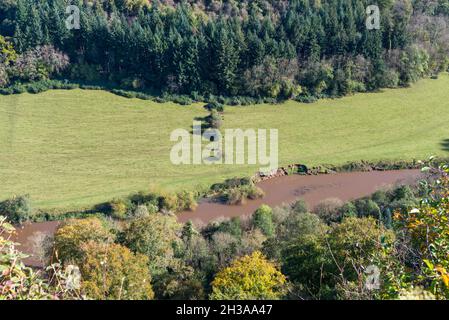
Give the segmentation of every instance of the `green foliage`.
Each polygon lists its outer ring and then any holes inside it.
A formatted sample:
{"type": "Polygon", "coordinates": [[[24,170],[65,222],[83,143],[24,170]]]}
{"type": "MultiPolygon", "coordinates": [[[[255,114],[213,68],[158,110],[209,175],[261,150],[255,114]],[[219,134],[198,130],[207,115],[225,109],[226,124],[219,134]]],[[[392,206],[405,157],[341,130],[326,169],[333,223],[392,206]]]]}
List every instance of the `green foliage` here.
{"type": "Polygon", "coordinates": [[[93,242],[89,242],[81,244],[82,254],[82,258],[80,268],[82,279],[82,289],[89,297],[99,300],[148,300],[153,299],[154,295],[151,284],[151,275],[148,269],[148,258],[143,255],[137,254],[133,254],[128,248],[115,244],[109,244],[93,242]]]}
{"type": "Polygon", "coordinates": [[[113,218],[118,219],[125,219],[127,216],[128,211],[131,204],[125,200],[121,199],[115,199],[108,203],[108,209],[109,213],[113,218]]]}
{"type": "Polygon", "coordinates": [[[216,195],[220,200],[230,205],[239,205],[244,203],[246,199],[250,199],[254,200],[256,199],[263,198],[264,194],[263,190],[256,186],[254,182],[249,178],[231,178],[233,179],[228,179],[223,183],[218,183],[211,186],[211,189],[216,195]]]}
{"type": "Polygon", "coordinates": [[[80,264],[83,258],[82,244],[90,242],[94,242],[102,244],[112,242],[114,238],[111,232],[103,225],[102,221],[96,218],[87,218],[89,219],[73,220],[68,220],[61,226],[57,230],[54,236],[54,241],[53,254],[56,260],[58,260],[65,264],[70,263],[80,264]]]}
{"type": "Polygon", "coordinates": [[[179,241],[178,234],[181,226],[177,222],[175,217],[158,214],[154,214],[147,217],[135,219],[128,223],[118,237],[119,243],[125,246],[135,253],[144,255],[149,258],[148,265],[153,276],[157,276],[166,272],[169,267],[175,262],[174,255],[174,245],[179,241]]]}
{"type": "Polygon", "coordinates": [[[212,101],[203,107],[209,111],[216,110],[218,112],[223,112],[224,110],[224,106],[222,104],[215,101],[212,101]]]}
{"type": "Polygon", "coordinates": [[[308,212],[308,207],[305,201],[301,199],[301,200],[296,201],[292,206],[292,210],[296,213],[299,214],[308,212]]]}
{"type": "Polygon", "coordinates": [[[275,226],[273,222],[273,211],[270,207],[266,205],[263,205],[257,209],[254,213],[252,217],[252,223],[255,228],[259,228],[265,236],[270,237],[274,236],[275,230],[275,226]]]}
{"type": "Polygon", "coordinates": [[[362,200],[358,200],[354,203],[357,209],[357,213],[359,217],[372,217],[376,219],[380,219],[381,217],[381,211],[377,203],[372,200],[368,199],[360,199],[362,200]]]}
{"type": "Polygon", "coordinates": [[[340,221],[342,217],[341,207],[343,206],[343,202],[337,198],[331,198],[322,201],[315,207],[313,211],[325,222],[329,224],[340,221]]]}
{"type": "Polygon", "coordinates": [[[14,62],[17,58],[17,54],[12,44],[8,41],[1,35],[0,36],[0,65],[6,65],[6,66],[14,62]]]}
{"type": "Polygon", "coordinates": [[[31,201],[29,195],[23,195],[21,196],[16,196],[10,199],[0,202],[0,215],[6,216],[9,221],[13,223],[21,223],[26,221],[29,219],[32,212],[31,205],[31,201]]]}
{"type": "Polygon", "coordinates": [[[415,270],[414,280],[410,285],[419,286],[423,286],[425,290],[429,291],[439,299],[447,299],[449,296],[449,261],[447,253],[449,249],[449,228],[447,223],[449,215],[449,180],[448,176],[449,170],[447,166],[442,166],[437,172],[437,179],[429,187],[429,192],[418,208],[410,209],[407,211],[396,211],[395,216],[396,227],[403,230],[410,236],[412,248],[411,249],[416,250],[419,261],[419,269],[415,270]]]}
{"type": "Polygon", "coordinates": [[[354,217],[357,217],[357,209],[353,202],[346,202],[340,209],[341,216],[344,220],[344,218],[354,217]]]}
{"type": "Polygon", "coordinates": [[[278,299],[282,297],[284,293],[286,280],[284,276],[277,270],[275,265],[270,262],[259,252],[256,252],[251,255],[243,257],[234,261],[230,266],[220,271],[216,276],[212,283],[213,291],[210,299],[219,300],[237,300],[260,299],[278,299]]]}
{"type": "Polygon", "coordinates": [[[351,299],[372,297],[372,292],[367,291],[364,285],[364,270],[369,266],[378,263],[384,259],[382,248],[391,246],[394,240],[394,234],[382,228],[371,218],[347,218],[342,223],[333,225],[327,233],[325,228],[321,227],[292,238],[282,252],[283,272],[294,282],[296,295],[304,297],[310,295],[314,298],[336,298],[351,299]]]}
{"type": "MultiPolygon", "coordinates": [[[[208,1],[161,1],[130,0],[104,1],[93,6],[91,2],[80,2],[82,32],[69,32],[65,25],[66,0],[34,1],[18,0],[0,10],[1,25],[15,41],[14,46],[21,55],[49,44],[67,53],[72,59],[69,75],[76,80],[122,82],[122,87],[178,95],[173,99],[184,105],[190,104],[190,98],[181,95],[226,96],[230,104],[246,104],[238,95],[275,101],[296,97],[303,102],[326,96],[339,96],[387,86],[407,85],[432,72],[444,70],[449,49],[445,43],[445,28],[441,25],[438,14],[445,14],[447,5],[440,5],[432,11],[420,9],[421,1],[407,2],[395,5],[382,5],[382,21],[380,30],[367,30],[365,26],[365,3],[354,0],[343,2],[334,0],[318,5],[310,1],[291,1],[280,4],[272,0],[212,2],[208,1]],[[423,10],[427,19],[422,19],[423,10]]],[[[28,78],[44,78],[49,75],[41,65],[26,73],[28,78]]],[[[115,93],[125,96],[136,96],[131,92],[119,90],[115,93]]]]}
{"type": "Polygon", "coordinates": [[[234,217],[229,220],[221,222],[214,231],[215,233],[219,232],[223,233],[227,233],[231,235],[237,239],[240,239],[242,235],[242,230],[241,221],[239,217],[234,217]]]}

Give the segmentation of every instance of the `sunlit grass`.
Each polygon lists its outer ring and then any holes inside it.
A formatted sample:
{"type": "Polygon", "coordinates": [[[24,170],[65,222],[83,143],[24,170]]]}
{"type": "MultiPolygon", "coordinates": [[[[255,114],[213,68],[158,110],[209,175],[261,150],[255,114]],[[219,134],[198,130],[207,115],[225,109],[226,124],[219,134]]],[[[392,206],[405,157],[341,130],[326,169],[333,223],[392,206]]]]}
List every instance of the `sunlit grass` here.
{"type": "MultiPolygon", "coordinates": [[[[169,189],[196,188],[200,185],[205,186],[228,177],[253,174],[260,166],[204,166],[173,166],[170,161],[170,150],[173,144],[170,140],[171,131],[178,128],[190,129],[194,118],[207,115],[201,104],[187,107],[170,103],[160,104],[148,101],[123,98],[104,91],[63,91],[55,90],[36,95],[25,94],[12,96],[0,96],[0,200],[15,194],[30,193],[37,207],[48,208],[75,208],[86,206],[156,185],[169,189]]],[[[331,163],[338,164],[354,160],[409,159],[448,154],[446,142],[449,137],[449,75],[443,75],[437,80],[424,80],[407,89],[385,90],[379,93],[362,94],[335,100],[325,100],[312,104],[301,104],[291,101],[278,106],[262,105],[247,107],[228,107],[225,112],[224,128],[279,129],[279,148],[280,164],[303,163],[310,165],[331,163]]]]}

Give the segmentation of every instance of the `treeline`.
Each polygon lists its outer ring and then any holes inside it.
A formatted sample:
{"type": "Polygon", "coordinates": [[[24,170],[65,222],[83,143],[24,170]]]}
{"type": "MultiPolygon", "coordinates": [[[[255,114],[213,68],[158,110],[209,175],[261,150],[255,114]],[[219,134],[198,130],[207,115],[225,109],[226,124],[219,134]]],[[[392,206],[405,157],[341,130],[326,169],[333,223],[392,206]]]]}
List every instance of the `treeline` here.
{"type": "MultiPolygon", "coordinates": [[[[0,84],[6,86],[16,82],[33,81],[50,77],[60,77],[92,83],[114,83],[125,89],[161,93],[190,95],[196,100],[213,95],[264,97],[275,99],[299,98],[302,102],[325,96],[338,96],[386,87],[405,86],[424,76],[447,70],[449,47],[447,39],[449,32],[447,24],[448,1],[431,2],[427,1],[391,0],[378,1],[381,13],[380,30],[367,30],[366,25],[366,8],[372,2],[356,0],[335,0],[315,1],[303,0],[281,1],[156,1],[134,0],[83,1],[51,0],[9,0],[0,5],[1,33],[11,42],[19,60],[30,52],[40,53],[43,45],[48,52],[50,46],[63,61],[51,61],[64,68],[49,67],[54,71],[32,78],[8,71],[0,72],[0,84]],[[69,3],[81,8],[80,29],[67,30],[65,23],[67,17],[66,8],[69,3]],[[65,55],[70,59],[70,65],[63,64],[65,55]]],[[[11,58],[7,65],[14,65],[16,60],[11,58]]]]}

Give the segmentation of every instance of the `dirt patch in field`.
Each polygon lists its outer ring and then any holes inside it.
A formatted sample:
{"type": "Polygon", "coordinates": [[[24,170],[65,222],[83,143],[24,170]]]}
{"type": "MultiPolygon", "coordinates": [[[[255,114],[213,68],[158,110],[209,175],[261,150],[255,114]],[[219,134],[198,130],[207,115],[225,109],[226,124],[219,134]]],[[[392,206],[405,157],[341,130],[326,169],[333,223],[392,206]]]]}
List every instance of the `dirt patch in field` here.
{"type": "Polygon", "coordinates": [[[206,200],[202,201],[195,212],[186,211],[179,214],[178,218],[180,222],[186,222],[190,220],[196,223],[207,223],[216,219],[250,215],[262,204],[266,204],[273,207],[292,203],[299,199],[303,199],[308,204],[309,208],[313,208],[321,201],[330,198],[338,198],[343,201],[348,201],[369,195],[382,188],[387,188],[399,184],[411,184],[417,181],[422,175],[421,170],[400,170],[398,171],[386,171],[356,172],[321,175],[314,175],[308,176],[296,175],[284,176],[273,179],[260,182],[258,185],[266,194],[263,199],[253,200],[248,200],[245,204],[238,206],[231,206],[206,200]]]}

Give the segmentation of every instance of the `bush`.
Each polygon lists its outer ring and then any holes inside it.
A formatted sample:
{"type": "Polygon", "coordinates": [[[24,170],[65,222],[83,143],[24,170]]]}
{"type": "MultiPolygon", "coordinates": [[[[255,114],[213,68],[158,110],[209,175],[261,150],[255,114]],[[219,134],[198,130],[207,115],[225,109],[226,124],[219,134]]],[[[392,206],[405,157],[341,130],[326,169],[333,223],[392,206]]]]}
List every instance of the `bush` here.
{"type": "Polygon", "coordinates": [[[383,207],[388,204],[389,200],[389,197],[387,192],[383,190],[379,190],[372,194],[371,199],[375,202],[381,207],[383,207]]]}
{"type": "Polygon", "coordinates": [[[114,218],[117,219],[126,219],[127,215],[131,208],[131,204],[127,201],[122,199],[117,198],[112,200],[112,201],[108,203],[108,214],[114,218]]]}
{"type": "Polygon", "coordinates": [[[244,204],[246,199],[246,195],[241,189],[237,188],[233,188],[224,192],[222,198],[225,203],[229,205],[240,205],[244,204]]]}
{"type": "Polygon", "coordinates": [[[191,105],[193,103],[192,99],[187,96],[177,96],[173,98],[173,102],[178,103],[178,104],[186,106],[187,105],[191,105]]]}
{"type": "Polygon", "coordinates": [[[315,208],[314,211],[324,222],[328,223],[333,223],[341,221],[342,216],[341,214],[341,210],[340,210],[343,205],[343,202],[339,199],[335,198],[332,198],[321,201],[315,208]]]}
{"type": "Polygon", "coordinates": [[[292,209],[294,213],[301,214],[299,213],[304,213],[308,212],[308,207],[305,201],[301,199],[300,199],[292,205],[292,209]]]}
{"type": "Polygon", "coordinates": [[[355,205],[357,209],[358,217],[372,217],[376,219],[380,219],[381,217],[381,211],[379,207],[373,200],[369,199],[368,200],[364,199],[362,199],[355,201],[355,205]]]}
{"type": "Polygon", "coordinates": [[[318,100],[315,96],[305,95],[300,95],[294,99],[297,100],[295,101],[302,103],[313,103],[317,101],[318,100]]]}
{"type": "Polygon", "coordinates": [[[203,107],[209,111],[216,110],[218,112],[222,112],[224,111],[224,107],[221,103],[217,102],[211,102],[207,104],[203,107]]]}
{"type": "Polygon", "coordinates": [[[340,209],[341,217],[344,218],[357,217],[357,209],[353,202],[346,202],[340,209]]]}
{"type": "Polygon", "coordinates": [[[242,192],[246,195],[246,198],[253,200],[259,199],[264,197],[266,195],[265,194],[262,189],[253,184],[251,185],[246,185],[239,188],[243,191],[242,192]]]}
{"type": "Polygon", "coordinates": [[[177,206],[176,210],[179,211],[186,210],[195,211],[198,206],[194,195],[193,192],[184,191],[177,194],[178,201],[177,202],[177,206]]]}
{"type": "Polygon", "coordinates": [[[251,185],[244,185],[237,187],[226,189],[221,192],[221,197],[224,202],[230,205],[240,205],[244,203],[246,199],[251,199],[253,200],[261,198],[264,196],[264,192],[260,188],[253,184],[251,185]]]}
{"type": "Polygon", "coordinates": [[[23,195],[21,196],[17,196],[7,200],[0,202],[0,215],[6,216],[9,221],[13,223],[21,223],[27,221],[30,217],[32,211],[31,208],[31,201],[29,195],[23,195]]]}
{"type": "Polygon", "coordinates": [[[112,89],[111,92],[117,95],[127,98],[136,98],[136,93],[131,91],[127,91],[119,89],[112,89]]]}
{"type": "Polygon", "coordinates": [[[234,217],[229,220],[223,221],[223,222],[219,224],[214,233],[220,232],[223,233],[227,233],[231,235],[237,239],[240,239],[242,235],[242,228],[241,221],[239,217],[234,217]]]}
{"type": "Polygon", "coordinates": [[[411,190],[410,186],[404,185],[395,189],[392,194],[393,198],[393,200],[400,200],[404,199],[413,200],[415,199],[412,189],[411,190]]]}
{"type": "Polygon", "coordinates": [[[6,87],[9,83],[9,78],[6,67],[0,61],[0,88],[6,87]]]}
{"type": "Polygon", "coordinates": [[[27,87],[19,83],[18,83],[11,86],[12,94],[19,94],[23,93],[27,91],[27,87]]]}
{"type": "Polygon", "coordinates": [[[263,205],[257,209],[253,215],[252,220],[252,225],[256,228],[260,229],[264,235],[268,237],[272,237],[274,235],[275,231],[275,226],[273,222],[273,213],[272,208],[266,205],[263,205]]]}

